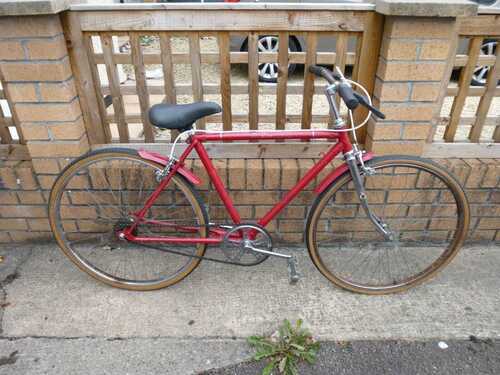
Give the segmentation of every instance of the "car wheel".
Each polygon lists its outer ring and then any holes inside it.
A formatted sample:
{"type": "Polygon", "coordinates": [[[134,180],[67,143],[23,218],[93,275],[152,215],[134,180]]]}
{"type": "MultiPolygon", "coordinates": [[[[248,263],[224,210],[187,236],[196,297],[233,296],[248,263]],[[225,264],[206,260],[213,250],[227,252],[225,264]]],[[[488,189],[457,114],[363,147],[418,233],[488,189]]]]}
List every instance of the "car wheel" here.
{"type": "MultiPolygon", "coordinates": [[[[491,67],[489,66],[477,66],[474,71],[472,77],[471,84],[475,86],[485,86],[487,77],[489,71],[491,67]]],[[[480,56],[486,56],[484,55],[492,56],[496,56],[496,50],[498,43],[496,40],[486,40],[481,47],[480,52],[480,56]]]]}
{"type": "MultiPolygon", "coordinates": [[[[261,63],[258,67],[258,71],[259,81],[271,83],[276,83],[278,76],[278,63],[261,63]]],[[[279,44],[279,40],[278,36],[268,35],[259,36],[257,47],[259,52],[278,52],[279,44]]],[[[301,50],[300,45],[296,38],[290,36],[289,41],[289,52],[298,52],[301,50]]],[[[288,69],[288,73],[290,76],[295,70],[298,64],[289,64],[288,69]]],[[[241,47],[241,51],[248,51],[248,42],[246,39],[241,47]]]]}

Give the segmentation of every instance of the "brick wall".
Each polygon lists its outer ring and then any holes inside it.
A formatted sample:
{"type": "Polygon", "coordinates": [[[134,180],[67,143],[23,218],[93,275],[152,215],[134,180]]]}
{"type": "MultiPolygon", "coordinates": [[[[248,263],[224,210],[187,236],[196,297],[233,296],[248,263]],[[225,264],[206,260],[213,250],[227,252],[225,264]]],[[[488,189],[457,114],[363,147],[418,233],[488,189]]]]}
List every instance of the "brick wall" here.
{"type": "MultiPolygon", "coordinates": [[[[46,206],[49,192],[55,178],[62,168],[73,158],[89,150],[88,139],[59,15],[0,17],[0,72],[13,109],[25,138],[31,160],[0,160],[0,241],[5,243],[40,238],[50,238],[46,206]]],[[[375,102],[387,115],[387,120],[369,122],[366,147],[380,154],[393,153],[420,154],[431,129],[431,123],[438,105],[439,86],[446,78],[445,67],[454,25],[454,18],[415,18],[387,16],[385,22],[374,91],[375,102]]],[[[244,220],[251,221],[263,215],[305,172],[314,160],[302,159],[228,159],[215,162],[244,220]]],[[[442,159],[437,161],[451,170],[466,188],[472,207],[471,240],[500,240],[500,214],[499,159],[492,159],[442,159]]],[[[313,183],[268,227],[280,241],[301,243],[307,210],[314,197],[313,183]]],[[[209,186],[207,178],[199,163],[194,163],[194,168],[204,181],[200,189],[210,204],[210,214],[213,220],[220,221],[227,219],[224,209],[209,186]]]]}
{"type": "Polygon", "coordinates": [[[59,15],[22,17],[0,17],[0,70],[4,89],[9,96],[9,105],[21,128],[31,160],[0,160],[0,238],[1,242],[19,241],[48,236],[49,227],[46,208],[48,193],[56,176],[62,168],[72,158],[86,152],[89,148],[86,133],[59,15]]]}
{"type": "MultiPolygon", "coordinates": [[[[229,188],[232,197],[241,215],[243,221],[250,222],[262,217],[304,174],[313,163],[314,159],[219,159],[214,162],[223,181],[229,188]]],[[[0,169],[0,190],[0,242],[9,242],[51,237],[46,216],[46,201],[49,191],[45,188],[40,188],[37,179],[29,162],[4,163],[0,169]]],[[[436,161],[444,166],[454,174],[465,188],[471,205],[472,213],[470,239],[474,241],[493,240],[500,241],[500,159],[440,159],[436,161]]],[[[308,209],[316,195],[312,190],[316,184],[332,167],[328,167],[317,179],[286,208],[280,216],[269,224],[268,229],[278,241],[298,244],[303,242],[303,235],[308,209]]],[[[211,221],[219,222],[230,221],[225,209],[210,184],[200,162],[194,160],[190,166],[203,182],[198,188],[209,205],[211,221]]],[[[342,216],[337,217],[342,221],[342,216]]]]}
{"type": "Polygon", "coordinates": [[[438,97],[442,81],[450,78],[445,76],[450,43],[454,33],[454,20],[450,18],[430,18],[386,17],[374,91],[374,102],[388,118],[384,120],[371,120],[368,125],[366,146],[376,153],[399,153],[420,155],[431,130],[431,124],[438,105],[438,97]]]}

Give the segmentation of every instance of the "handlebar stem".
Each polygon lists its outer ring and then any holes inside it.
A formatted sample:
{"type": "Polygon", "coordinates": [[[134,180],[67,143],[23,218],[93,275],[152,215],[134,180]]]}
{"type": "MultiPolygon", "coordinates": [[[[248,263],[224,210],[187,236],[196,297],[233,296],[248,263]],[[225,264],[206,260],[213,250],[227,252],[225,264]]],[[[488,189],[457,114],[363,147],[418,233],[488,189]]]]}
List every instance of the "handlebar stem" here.
{"type": "Polygon", "coordinates": [[[345,126],[345,122],[341,116],[334,99],[337,91],[337,88],[338,84],[334,83],[336,84],[329,85],[325,90],[325,92],[330,109],[330,112],[333,117],[334,121],[333,126],[334,129],[339,129],[344,127],[345,126]]]}

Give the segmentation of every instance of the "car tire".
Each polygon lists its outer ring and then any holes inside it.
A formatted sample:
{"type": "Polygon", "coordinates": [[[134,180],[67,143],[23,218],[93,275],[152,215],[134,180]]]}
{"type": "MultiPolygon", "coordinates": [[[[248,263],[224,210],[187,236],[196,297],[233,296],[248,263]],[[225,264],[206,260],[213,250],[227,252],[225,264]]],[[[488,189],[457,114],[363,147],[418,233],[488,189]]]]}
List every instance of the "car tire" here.
{"type": "MultiPolygon", "coordinates": [[[[476,86],[485,86],[488,74],[492,66],[477,66],[474,71],[471,81],[471,85],[476,86]]],[[[498,40],[486,39],[481,47],[480,52],[480,56],[489,55],[496,56],[496,50],[498,47],[498,40]]]]}
{"type": "MultiPolygon", "coordinates": [[[[259,72],[258,74],[260,82],[275,83],[277,82],[278,74],[278,63],[263,63],[259,65],[259,72]]],[[[277,36],[267,35],[261,35],[258,40],[258,48],[259,52],[277,52],[277,46],[279,41],[277,36]]],[[[291,36],[289,39],[289,52],[299,52],[302,50],[299,42],[295,37],[291,36]]],[[[244,52],[248,51],[248,41],[246,38],[241,46],[240,51],[244,52]]],[[[289,64],[288,71],[288,75],[290,75],[297,69],[297,64],[289,64]]]]}

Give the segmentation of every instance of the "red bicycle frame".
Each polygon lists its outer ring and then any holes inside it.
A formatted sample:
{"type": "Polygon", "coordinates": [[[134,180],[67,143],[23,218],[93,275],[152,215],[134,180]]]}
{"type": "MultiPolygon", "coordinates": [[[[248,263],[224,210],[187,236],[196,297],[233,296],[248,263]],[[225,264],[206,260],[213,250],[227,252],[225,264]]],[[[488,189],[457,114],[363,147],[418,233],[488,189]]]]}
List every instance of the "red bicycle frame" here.
{"type": "MultiPolygon", "coordinates": [[[[210,229],[208,237],[175,237],[171,236],[151,237],[135,236],[133,232],[136,225],[143,220],[146,213],[172,178],[174,174],[178,172],[186,176],[189,172],[183,169],[184,162],[194,148],[205,168],[212,183],[215,188],[235,225],[241,224],[241,218],[213,164],[203,144],[205,142],[243,141],[282,140],[300,140],[307,141],[315,139],[324,139],[332,141],[337,141],[307,173],[298,181],[296,185],[256,223],[264,227],[278,215],[340,152],[344,154],[352,150],[352,145],[346,132],[336,132],[321,130],[302,130],[300,131],[270,131],[226,132],[195,133],[188,140],[188,145],[176,163],[174,163],[168,175],[162,179],[155,191],[149,196],[143,208],[133,214],[135,223],[124,229],[123,234],[126,239],[130,241],[148,243],[157,243],[218,244],[222,242],[226,232],[222,228],[210,229]]],[[[322,191],[333,181],[347,170],[347,164],[342,164],[322,180],[315,190],[318,194],[322,191]]],[[[156,155],[142,151],[141,156],[159,162],[163,160],[164,164],[168,163],[168,159],[163,159],[156,155]]],[[[199,228],[178,226],[184,232],[198,232],[199,228]]],[[[364,154],[364,161],[372,158],[372,154],[364,154]]],[[[196,176],[191,176],[190,181],[197,181],[196,176]]]]}

